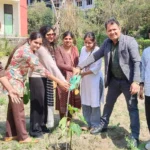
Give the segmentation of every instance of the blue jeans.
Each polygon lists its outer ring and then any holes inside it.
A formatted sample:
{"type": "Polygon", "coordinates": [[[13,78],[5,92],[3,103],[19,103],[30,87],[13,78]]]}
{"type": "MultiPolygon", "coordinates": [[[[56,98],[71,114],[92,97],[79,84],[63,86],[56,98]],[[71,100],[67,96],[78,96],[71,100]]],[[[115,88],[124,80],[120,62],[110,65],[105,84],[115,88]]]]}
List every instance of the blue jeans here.
{"type": "Polygon", "coordinates": [[[100,122],[100,115],[101,117],[100,112],[100,107],[93,107],[85,105],[82,105],[82,109],[83,115],[84,117],[87,122],[88,126],[92,128],[95,127],[99,126],[100,122]]]}
{"type": "MultiPolygon", "coordinates": [[[[113,78],[112,78],[108,87],[108,92],[106,98],[106,105],[105,103],[102,119],[105,123],[105,127],[107,127],[109,122],[109,119],[110,117],[115,103],[120,94],[123,93],[125,97],[127,105],[128,111],[129,111],[130,123],[131,133],[134,138],[138,139],[139,137],[140,124],[139,121],[139,114],[138,105],[137,94],[133,95],[130,94],[130,83],[126,80],[121,80],[113,78]]],[[[120,113],[119,111],[118,113],[120,113]]]]}

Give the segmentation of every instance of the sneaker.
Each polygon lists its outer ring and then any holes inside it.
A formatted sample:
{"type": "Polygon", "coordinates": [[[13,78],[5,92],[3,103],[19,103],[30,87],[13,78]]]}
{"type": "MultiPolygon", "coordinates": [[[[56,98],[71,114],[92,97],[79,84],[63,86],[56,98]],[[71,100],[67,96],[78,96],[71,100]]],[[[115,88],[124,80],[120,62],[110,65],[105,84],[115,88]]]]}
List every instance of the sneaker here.
{"type": "Polygon", "coordinates": [[[100,125],[97,127],[93,128],[90,132],[90,134],[95,134],[95,135],[99,133],[106,132],[107,132],[107,129],[105,121],[101,120],[100,125]]]}
{"type": "Polygon", "coordinates": [[[150,140],[145,146],[146,150],[150,150],[150,140]]]}
{"type": "Polygon", "coordinates": [[[127,147],[132,149],[133,148],[137,148],[139,144],[139,140],[133,137],[134,136],[129,136],[129,141],[130,141],[128,145],[127,146],[127,147]]]}
{"type": "Polygon", "coordinates": [[[106,132],[107,132],[107,128],[103,128],[100,124],[100,126],[93,128],[90,132],[90,134],[94,134],[95,135],[99,133],[106,132]]]}
{"type": "Polygon", "coordinates": [[[43,134],[44,133],[50,133],[50,130],[45,126],[41,126],[43,134]]]}

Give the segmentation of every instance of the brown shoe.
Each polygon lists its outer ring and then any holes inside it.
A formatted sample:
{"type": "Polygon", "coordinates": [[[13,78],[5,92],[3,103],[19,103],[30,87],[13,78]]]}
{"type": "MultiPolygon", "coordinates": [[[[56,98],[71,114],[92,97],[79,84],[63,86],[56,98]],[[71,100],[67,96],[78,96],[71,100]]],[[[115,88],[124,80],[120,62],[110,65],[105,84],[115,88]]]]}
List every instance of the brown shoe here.
{"type": "Polygon", "coordinates": [[[6,142],[14,140],[17,140],[17,136],[12,136],[14,137],[4,137],[4,141],[6,142]]]}
{"type": "Polygon", "coordinates": [[[33,143],[38,143],[39,141],[39,140],[28,137],[29,138],[27,138],[24,140],[19,141],[20,144],[33,143]]]}

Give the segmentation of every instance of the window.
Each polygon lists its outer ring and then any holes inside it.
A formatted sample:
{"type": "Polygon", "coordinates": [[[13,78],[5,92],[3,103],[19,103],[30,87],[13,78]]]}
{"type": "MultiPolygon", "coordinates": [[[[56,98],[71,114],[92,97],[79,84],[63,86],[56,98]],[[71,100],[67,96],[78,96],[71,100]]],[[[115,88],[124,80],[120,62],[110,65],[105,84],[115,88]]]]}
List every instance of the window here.
{"type": "Polygon", "coordinates": [[[59,3],[55,3],[55,5],[54,3],[55,7],[59,7],[59,3]]]}
{"type": "Polygon", "coordinates": [[[4,31],[5,35],[12,35],[13,33],[13,6],[8,4],[4,4],[4,31]]]}
{"type": "Polygon", "coordinates": [[[85,0],[87,1],[87,5],[92,5],[92,0],[85,0]]]}
{"type": "Polygon", "coordinates": [[[78,7],[81,7],[82,5],[82,1],[78,1],[80,2],[76,2],[78,7]]]}

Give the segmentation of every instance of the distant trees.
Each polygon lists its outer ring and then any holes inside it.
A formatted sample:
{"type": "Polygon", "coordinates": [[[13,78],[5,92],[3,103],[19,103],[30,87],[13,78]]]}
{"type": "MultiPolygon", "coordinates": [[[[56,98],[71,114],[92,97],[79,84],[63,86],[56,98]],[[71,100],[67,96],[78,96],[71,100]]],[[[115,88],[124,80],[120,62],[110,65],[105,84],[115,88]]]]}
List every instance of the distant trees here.
{"type": "Polygon", "coordinates": [[[36,2],[29,6],[28,11],[28,25],[29,33],[32,31],[37,30],[43,25],[54,25],[57,29],[57,34],[60,35],[65,31],[68,30],[72,31],[76,36],[78,41],[82,43],[81,39],[84,33],[88,31],[94,31],[96,34],[98,41],[98,43],[101,43],[106,36],[105,33],[104,22],[111,17],[115,17],[120,23],[122,27],[122,32],[123,30],[124,34],[128,34],[133,36],[137,38],[149,38],[150,28],[150,7],[149,2],[150,0],[95,0],[95,7],[92,9],[90,9],[82,11],[78,7],[74,6],[73,1],[71,0],[62,0],[62,2],[59,8],[55,8],[54,1],[50,0],[52,4],[52,10],[49,8],[47,8],[44,2],[39,2],[41,3],[36,2]]]}
{"type": "Polygon", "coordinates": [[[149,0],[106,0],[96,0],[95,3],[95,7],[89,11],[89,9],[87,13],[87,18],[92,21],[95,28],[94,28],[98,33],[102,33],[100,32],[104,31],[104,23],[107,19],[111,17],[116,17],[114,18],[118,19],[121,24],[123,32],[126,34],[130,34],[135,36],[136,37],[141,37],[148,38],[148,34],[150,31],[150,9],[149,0]]]}
{"type": "Polygon", "coordinates": [[[51,9],[47,7],[46,6],[45,2],[35,2],[30,6],[28,8],[28,33],[31,33],[33,31],[38,31],[41,26],[46,25],[53,25],[54,21],[53,13],[51,9]]]}

